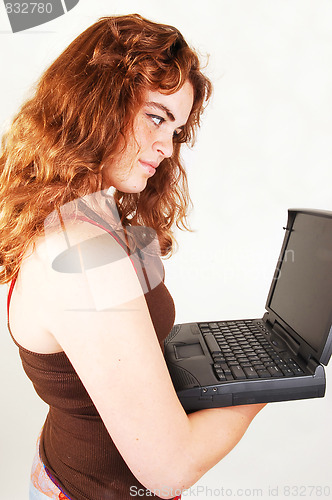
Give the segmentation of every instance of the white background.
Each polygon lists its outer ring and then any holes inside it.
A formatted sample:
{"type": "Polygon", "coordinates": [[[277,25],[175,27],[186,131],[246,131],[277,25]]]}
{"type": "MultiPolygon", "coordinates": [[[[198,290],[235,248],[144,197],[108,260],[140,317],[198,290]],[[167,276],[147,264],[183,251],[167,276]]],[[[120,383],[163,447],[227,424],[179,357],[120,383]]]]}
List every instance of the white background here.
{"type": "MultiPolygon", "coordinates": [[[[39,75],[72,39],[101,16],[137,12],[154,21],[176,25],[190,43],[209,59],[207,72],[214,84],[213,99],[205,115],[195,149],[184,153],[194,205],[191,222],[194,233],[178,233],[179,251],[171,260],[166,261],[167,283],[176,303],[177,322],[257,317],[262,316],[268,290],[281,245],[288,207],[332,209],[331,189],[332,77],[332,2],[323,0],[198,0],[157,2],[153,0],[94,1],[80,0],[79,4],[67,14],[42,26],[12,35],[3,4],[0,4],[0,119],[2,131],[39,75]]],[[[260,413],[239,445],[221,462],[202,478],[186,497],[204,499],[230,496],[288,498],[284,485],[306,487],[290,496],[319,497],[319,490],[311,490],[310,486],[330,486],[331,445],[332,371],[330,366],[327,371],[327,393],[324,399],[270,404],[260,413]]],[[[0,428],[0,497],[4,500],[27,500],[28,477],[36,438],[46,413],[46,407],[38,398],[22,370],[17,350],[6,331],[5,289],[1,287],[0,372],[1,423],[0,428]]]]}

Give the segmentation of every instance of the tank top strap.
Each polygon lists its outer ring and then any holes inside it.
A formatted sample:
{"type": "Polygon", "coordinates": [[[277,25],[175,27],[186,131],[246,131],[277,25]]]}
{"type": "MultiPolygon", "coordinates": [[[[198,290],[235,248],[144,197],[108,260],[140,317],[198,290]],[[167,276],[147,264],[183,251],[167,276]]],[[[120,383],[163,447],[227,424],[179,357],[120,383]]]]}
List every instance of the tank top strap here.
{"type": "Polygon", "coordinates": [[[137,267],[133,259],[133,255],[131,253],[129,248],[114,232],[114,231],[107,227],[102,223],[98,222],[95,220],[91,218],[83,216],[78,215],[77,217],[76,215],[76,220],[80,220],[84,222],[88,222],[104,230],[113,237],[116,242],[121,246],[128,256],[131,262],[136,273],[137,274],[138,274],[137,267]]]}
{"type": "Polygon", "coordinates": [[[126,252],[129,256],[129,249],[126,247],[124,245],[120,240],[114,233],[113,231],[93,219],[83,216],[77,216],[76,219],[84,222],[88,222],[104,230],[112,236],[122,247],[126,252]]]}

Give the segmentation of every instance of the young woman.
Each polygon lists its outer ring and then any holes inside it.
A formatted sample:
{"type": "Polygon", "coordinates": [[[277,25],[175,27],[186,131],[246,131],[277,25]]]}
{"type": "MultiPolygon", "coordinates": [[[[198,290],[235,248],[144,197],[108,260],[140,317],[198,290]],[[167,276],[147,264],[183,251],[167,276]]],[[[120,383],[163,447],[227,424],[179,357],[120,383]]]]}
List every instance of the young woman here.
{"type": "Polygon", "coordinates": [[[175,28],[151,22],[137,15],[102,18],[78,37],[43,75],[33,97],[24,104],[3,141],[0,184],[0,245],[1,283],[9,283],[8,312],[10,331],[19,349],[24,369],[39,395],[50,407],[38,444],[32,471],[30,499],[67,498],[74,500],[128,499],[132,496],[173,498],[192,485],[236,445],[263,404],[200,411],[187,415],[178,400],[163,357],[163,341],[174,323],[174,305],[163,281],[163,269],[159,255],[166,256],[172,252],[174,225],[185,227],[189,198],[185,173],[179,158],[181,143],[192,142],[204,107],[211,93],[211,83],[201,72],[198,57],[175,28]]]}

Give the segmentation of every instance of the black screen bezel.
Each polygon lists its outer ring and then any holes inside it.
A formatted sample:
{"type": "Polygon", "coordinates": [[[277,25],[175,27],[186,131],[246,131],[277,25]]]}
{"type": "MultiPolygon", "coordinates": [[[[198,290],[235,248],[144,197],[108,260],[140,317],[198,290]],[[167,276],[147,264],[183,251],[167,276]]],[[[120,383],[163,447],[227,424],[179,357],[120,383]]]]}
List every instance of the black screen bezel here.
{"type": "Polygon", "coordinates": [[[332,212],[319,210],[297,209],[288,209],[288,218],[284,240],[273,278],[265,306],[268,312],[269,322],[273,325],[276,323],[282,327],[299,345],[299,353],[303,358],[307,360],[313,357],[319,362],[327,363],[331,354],[332,346],[332,299],[331,302],[331,310],[329,320],[330,327],[326,330],[322,338],[322,341],[318,349],[309,344],[304,338],[282,319],[278,312],[271,308],[271,304],[278,282],[278,278],[283,261],[287,251],[290,237],[297,215],[302,214],[319,217],[323,217],[331,219],[331,232],[332,230],[332,212]]]}

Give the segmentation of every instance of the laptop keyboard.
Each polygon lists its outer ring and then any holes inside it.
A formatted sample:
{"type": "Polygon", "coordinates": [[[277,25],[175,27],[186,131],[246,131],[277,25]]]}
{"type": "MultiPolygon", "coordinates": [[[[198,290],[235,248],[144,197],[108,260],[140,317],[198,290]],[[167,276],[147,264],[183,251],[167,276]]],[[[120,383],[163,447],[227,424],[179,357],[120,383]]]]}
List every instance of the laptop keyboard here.
{"type": "MultiPolygon", "coordinates": [[[[279,352],[273,349],[265,334],[256,325],[252,320],[237,320],[219,322],[199,323],[198,325],[203,335],[214,362],[213,365],[216,376],[221,381],[252,379],[256,378],[289,377],[304,375],[304,372],[287,351],[279,352]]],[[[264,332],[264,323],[260,323],[264,332]]]]}

